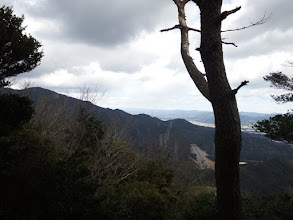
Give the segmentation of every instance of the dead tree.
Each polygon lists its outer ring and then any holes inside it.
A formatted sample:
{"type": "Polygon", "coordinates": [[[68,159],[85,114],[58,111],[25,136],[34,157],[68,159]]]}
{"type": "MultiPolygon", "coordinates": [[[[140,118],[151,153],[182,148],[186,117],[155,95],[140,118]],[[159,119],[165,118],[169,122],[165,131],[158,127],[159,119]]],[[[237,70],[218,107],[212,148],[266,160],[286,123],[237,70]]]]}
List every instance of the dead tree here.
{"type": "Polygon", "coordinates": [[[237,104],[235,96],[239,89],[249,82],[244,80],[237,88],[232,89],[227,79],[223,56],[222,44],[230,44],[236,46],[235,43],[223,42],[221,35],[222,32],[240,30],[266,22],[270,18],[265,16],[259,21],[246,27],[222,31],[221,26],[224,19],[240,10],[241,6],[229,11],[221,12],[222,0],[192,0],[199,7],[200,11],[201,29],[195,29],[187,26],[185,11],[185,6],[190,0],[173,0],[178,9],[178,14],[179,24],[175,25],[174,27],[162,30],[162,32],[180,28],[181,34],[181,53],[183,61],[190,76],[202,95],[211,102],[214,111],[216,131],[215,132],[215,170],[219,215],[219,219],[241,219],[241,202],[239,176],[239,161],[242,142],[240,120],[237,104]],[[200,33],[201,37],[201,45],[196,50],[200,52],[201,58],[205,69],[205,73],[200,72],[189,53],[189,31],[194,31],[200,33]]]}

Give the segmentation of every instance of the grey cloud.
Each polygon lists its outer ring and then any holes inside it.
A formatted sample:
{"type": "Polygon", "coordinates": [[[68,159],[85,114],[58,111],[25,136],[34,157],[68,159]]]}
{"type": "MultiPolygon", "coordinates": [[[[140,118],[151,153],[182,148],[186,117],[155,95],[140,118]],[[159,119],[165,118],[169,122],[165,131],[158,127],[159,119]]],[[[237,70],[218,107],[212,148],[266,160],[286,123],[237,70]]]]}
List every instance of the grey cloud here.
{"type": "Polygon", "coordinates": [[[293,37],[293,28],[292,31],[287,32],[277,31],[268,31],[264,33],[260,33],[255,36],[257,37],[252,37],[246,41],[242,41],[238,42],[237,40],[233,41],[239,46],[236,48],[229,45],[224,45],[225,58],[234,59],[245,58],[245,57],[262,55],[266,54],[270,54],[275,52],[279,52],[283,51],[284,52],[288,51],[289,52],[293,51],[293,46],[291,40],[293,37]]]}
{"type": "MultiPolygon", "coordinates": [[[[117,48],[103,48],[93,47],[83,44],[72,44],[60,43],[52,41],[45,41],[44,47],[43,47],[45,55],[42,60],[41,65],[32,71],[23,75],[26,77],[32,77],[41,76],[55,71],[61,69],[66,69],[72,71],[72,67],[78,67],[87,66],[91,63],[95,62],[100,64],[101,69],[108,71],[116,72],[133,73],[138,71],[145,65],[153,63],[157,57],[153,54],[149,54],[143,51],[137,50],[135,48],[131,48],[127,45],[117,48]]],[[[73,73],[77,75],[81,73],[75,72],[73,73]]]]}
{"type": "Polygon", "coordinates": [[[172,57],[172,58],[166,66],[168,68],[174,70],[176,70],[176,72],[184,73],[188,74],[188,73],[185,66],[183,61],[181,57],[180,50],[178,50],[178,54],[176,56],[172,57]]]}
{"type": "Polygon", "coordinates": [[[88,44],[107,47],[117,45],[132,40],[140,31],[144,30],[149,31],[153,30],[163,17],[168,15],[167,10],[173,6],[172,1],[142,0],[74,0],[42,0],[40,6],[38,7],[29,8],[31,14],[33,14],[38,17],[53,19],[58,22],[59,28],[61,28],[65,38],[74,41],[79,41],[88,44]]]}
{"type": "Polygon", "coordinates": [[[157,57],[152,54],[149,54],[142,51],[139,51],[134,48],[128,48],[126,44],[126,47],[117,49],[116,48],[112,49],[101,50],[99,55],[97,56],[97,60],[100,64],[102,69],[117,72],[133,73],[139,71],[142,67],[144,65],[148,65],[152,63],[156,60],[157,57]]]}
{"type": "Polygon", "coordinates": [[[230,16],[238,16],[228,28],[242,27],[250,24],[250,22],[254,22],[262,18],[264,14],[267,16],[272,15],[271,19],[267,23],[244,30],[235,32],[223,33],[223,37],[228,41],[236,43],[239,47],[235,49],[231,46],[224,45],[226,58],[234,59],[241,58],[253,55],[258,55],[281,51],[292,51],[291,40],[293,37],[293,28],[292,24],[293,16],[292,10],[293,6],[293,1],[289,0],[282,0],[278,1],[272,0],[256,0],[252,2],[246,0],[241,10],[234,15],[230,16]]]}

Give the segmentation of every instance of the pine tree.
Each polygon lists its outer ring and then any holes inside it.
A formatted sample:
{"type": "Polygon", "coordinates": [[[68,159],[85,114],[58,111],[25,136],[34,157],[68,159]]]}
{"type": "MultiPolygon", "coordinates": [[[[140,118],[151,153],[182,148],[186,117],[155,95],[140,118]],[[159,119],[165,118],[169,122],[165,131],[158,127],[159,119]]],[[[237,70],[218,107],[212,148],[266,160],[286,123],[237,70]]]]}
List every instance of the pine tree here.
{"type": "Polygon", "coordinates": [[[41,59],[43,56],[43,51],[40,51],[41,44],[34,38],[30,35],[27,35],[23,33],[25,29],[22,25],[25,16],[19,17],[13,14],[12,7],[1,6],[0,11],[0,87],[3,87],[9,85],[9,82],[6,78],[18,75],[32,70],[40,64],[41,59]]]}

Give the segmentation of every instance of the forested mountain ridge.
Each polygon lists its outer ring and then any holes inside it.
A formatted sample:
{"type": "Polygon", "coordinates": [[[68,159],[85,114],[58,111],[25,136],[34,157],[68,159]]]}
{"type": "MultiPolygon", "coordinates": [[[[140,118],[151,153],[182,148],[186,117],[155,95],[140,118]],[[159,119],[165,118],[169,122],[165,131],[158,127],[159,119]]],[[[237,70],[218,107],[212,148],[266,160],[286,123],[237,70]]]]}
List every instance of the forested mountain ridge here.
{"type": "MultiPolygon", "coordinates": [[[[180,151],[181,156],[186,159],[189,153],[189,144],[197,144],[201,149],[205,151],[213,158],[214,150],[214,145],[213,141],[214,133],[214,129],[212,128],[195,125],[183,119],[176,119],[165,121],[159,119],[145,114],[133,115],[118,109],[113,110],[108,108],[104,108],[94,105],[90,102],[84,101],[63,95],[57,93],[43,88],[36,87],[23,90],[16,90],[6,89],[5,92],[18,93],[26,95],[36,103],[46,97],[46,105],[61,105],[71,109],[69,111],[76,111],[81,106],[85,106],[100,120],[104,123],[106,127],[112,127],[116,129],[117,135],[121,136],[126,140],[135,143],[136,148],[141,148],[135,150],[146,150],[143,148],[153,145],[163,145],[168,148],[168,154],[172,156],[180,151]],[[180,150],[178,152],[178,146],[180,150]]],[[[250,134],[243,132],[243,144],[241,156],[241,160],[246,161],[252,160],[261,161],[276,158],[293,159],[293,150],[292,146],[282,143],[275,142],[268,139],[261,135],[255,134],[250,134]]]]}

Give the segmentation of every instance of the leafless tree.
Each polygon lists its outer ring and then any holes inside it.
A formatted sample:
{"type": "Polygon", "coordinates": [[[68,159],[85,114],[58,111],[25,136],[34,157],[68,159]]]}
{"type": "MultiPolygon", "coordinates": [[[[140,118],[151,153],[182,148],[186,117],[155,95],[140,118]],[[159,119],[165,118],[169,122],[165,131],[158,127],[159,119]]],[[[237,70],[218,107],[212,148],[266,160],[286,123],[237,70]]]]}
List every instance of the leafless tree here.
{"type": "MultiPolygon", "coordinates": [[[[239,163],[241,147],[241,131],[239,113],[235,96],[240,88],[246,85],[249,81],[244,81],[235,89],[231,88],[227,78],[223,57],[222,44],[230,44],[236,46],[234,43],[224,42],[221,35],[222,31],[221,26],[223,21],[229,16],[239,11],[242,7],[237,7],[229,11],[221,12],[222,0],[173,0],[178,10],[178,16],[179,24],[175,25],[174,27],[162,30],[162,32],[175,29],[179,29],[181,33],[181,53],[183,61],[189,74],[196,86],[204,97],[211,102],[214,111],[216,131],[215,134],[215,167],[218,205],[219,211],[219,219],[241,219],[241,202],[239,176],[239,163]],[[194,31],[199,33],[201,37],[200,47],[196,49],[200,54],[206,73],[202,73],[198,68],[190,55],[189,48],[189,31],[194,31]],[[192,28],[187,26],[185,11],[185,5],[189,2],[193,2],[199,7],[200,11],[201,29],[192,28]]],[[[265,15],[260,21],[251,24],[246,27],[227,30],[225,32],[245,29],[257,25],[264,23],[271,18],[265,15]]]]}
{"type": "Polygon", "coordinates": [[[103,186],[107,186],[107,185],[120,183],[120,182],[132,177],[139,170],[137,165],[140,159],[135,153],[131,151],[127,145],[127,143],[115,138],[107,138],[101,142],[99,145],[98,149],[92,158],[90,164],[91,176],[99,185],[103,186]]]}
{"type": "MultiPolygon", "coordinates": [[[[55,148],[55,152],[58,157],[57,160],[65,161],[79,151],[86,150],[83,146],[83,141],[87,132],[87,124],[93,116],[87,105],[77,104],[72,107],[72,103],[60,102],[55,102],[50,97],[42,96],[35,104],[35,114],[29,126],[38,130],[44,138],[50,141],[55,148]],[[76,111],[80,111],[79,115],[76,111]]],[[[137,164],[140,158],[138,155],[131,151],[127,143],[122,140],[124,132],[118,129],[110,129],[101,141],[99,131],[91,130],[93,139],[91,145],[96,150],[91,153],[88,159],[88,167],[91,173],[89,177],[101,186],[106,186],[110,184],[116,184],[126,180],[136,174],[138,169],[137,164]]],[[[89,94],[89,90],[84,90],[82,96],[84,101],[88,101],[89,98],[94,98],[89,94]]],[[[117,122],[116,126],[123,126],[117,122]]]]}
{"type": "Polygon", "coordinates": [[[75,113],[72,110],[72,106],[65,102],[60,102],[56,103],[51,99],[49,97],[43,96],[36,101],[34,105],[35,113],[29,125],[40,131],[42,136],[51,142],[55,147],[56,153],[61,159],[64,155],[61,153],[65,151],[68,153],[72,154],[75,150],[79,143],[82,137],[84,131],[82,131],[76,119],[75,113]]]}
{"type": "Polygon", "coordinates": [[[80,88],[79,95],[77,98],[81,100],[89,102],[95,105],[102,99],[107,91],[105,89],[103,92],[99,86],[97,86],[94,88],[92,88],[88,86],[83,86],[85,87],[80,88]]]}
{"type": "Polygon", "coordinates": [[[283,63],[283,66],[288,67],[293,67],[293,60],[287,60],[286,60],[284,65],[283,63]]]}

